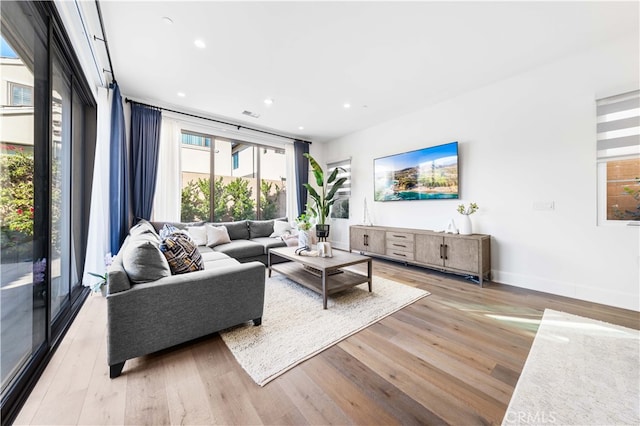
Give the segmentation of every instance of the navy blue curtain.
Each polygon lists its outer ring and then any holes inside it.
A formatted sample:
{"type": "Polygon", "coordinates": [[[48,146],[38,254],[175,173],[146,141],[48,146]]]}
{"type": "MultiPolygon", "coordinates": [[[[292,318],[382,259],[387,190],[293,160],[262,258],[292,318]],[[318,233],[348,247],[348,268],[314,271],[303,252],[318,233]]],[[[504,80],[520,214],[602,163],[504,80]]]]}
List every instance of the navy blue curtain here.
{"type": "Polygon", "coordinates": [[[109,206],[110,230],[110,250],[114,255],[118,252],[129,230],[129,171],[127,161],[126,135],[122,100],[118,84],[114,83],[113,89],[111,118],[109,186],[110,202],[109,206]]]}
{"type": "Polygon", "coordinates": [[[296,218],[305,211],[307,202],[307,191],[303,184],[308,183],[309,169],[309,160],[302,155],[305,153],[309,153],[309,145],[308,143],[296,140],[294,143],[295,169],[297,188],[296,187],[298,210],[296,218]]]}
{"type": "Polygon", "coordinates": [[[131,150],[132,196],[133,212],[136,219],[140,218],[150,220],[156,186],[159,150],[161,121],[161,111],[156,109],[132,102],[131,117],[131,150]]]}

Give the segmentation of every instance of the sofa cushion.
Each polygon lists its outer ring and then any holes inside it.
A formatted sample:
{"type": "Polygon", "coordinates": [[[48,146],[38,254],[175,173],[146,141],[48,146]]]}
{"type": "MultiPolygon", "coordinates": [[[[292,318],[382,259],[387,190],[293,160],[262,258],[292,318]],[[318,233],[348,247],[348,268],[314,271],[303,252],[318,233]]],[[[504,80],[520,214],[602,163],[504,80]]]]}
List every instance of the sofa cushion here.
{"type": "Polygon", "coordinates": [[[288,222],[284,221],[274,221],[272,234],[269,235],[269,237],[280,237],[284,235],[287,235],[292,233],[293,229],[288,222]]]}
{"type": "Polygon", "coordinates": [[[246,220],[231,222],[217,223],[213,223],[214,226],[218,226],[223,225],[227,228],[228,233],[231,240],[246,240],[250,239],[248,224],[246,220]]]}
{"type": "Polygon", "coordinates": [[[204,262],[213,261],[223,259],[227,259],[231,258],[229,256],[225,254],[220,252],[216,252],[210,249],[212,251],[206,252],[201,252],[202,257],[204,262]]]}
{"type": "Polygon", "coordinates": [[[150,223],[158,233],[162,229],[164,225],[168,224],[185,231],[187,226],[200,226],[204,225],[205,221],[187,222],[172,222],[158,221],[154,221],[150,223]]]}
{"type": "Polygon", "coordinates": [[[210,270],[230,266],[235,266],[241,263],[237,260],[226,256],[222,259],[206,261],[204,264],[205,270],[210,270]]]}
{"type": "Polygon", "coordinates": [[[284,247],[287,245],[283,240],[279,238],[262,237],[260,238],[254,238],[249,241],[255,242],[262,245],[264,249],[263,254],[268,254],[268,250],[271,248],[284,247]]]}
{"type": "Polygon", "coordinates": [[[147,233],[133,236],[124,250],[122,261],[122,265],[131,282],[135,284],[154,281],[171,275],[170,267],[165,257],[159,249],[159,240],[152,238],[155,233],[147,233]]]}
{"type": "Polygon", "coordinates": [[[168,236],[160,246],[160,249],[168,262],[172,274],[181,274],[205,269],[204,264],[200,253],[197,247],[189,237],[181,233],[175,233],[168,236]]]}
{"type": "Polygon", "coordinates": [[[274,220],[249,220],[248,222],[250,238],[251,239],[263,237],[269,237],[274,231],[274,220]]]}
{"type": "Polygon", "coordinates": [[[231,240],[227,228],[224,226],[214,226],[210,224],[206,224],[207,244],[208,247],[214,247],[218,245],[231,242],[231,240]]]}
{"type": "Polygon", "coordinates": [[[190,236],[197,246],[202,246],[207,245],[207,231],[204,225],[199,226],[187,226],[186,229],[187,232],[190,236]]]}
{"type": "Polygon", "coordinates": [[[156,233],[156,231],[152,224],[146,220],[142,219],[140,219],[137,224],[132,227],[128,233],[132,236],[150,232],[155,233],[156,233]]]}
{"type": "Polygon", "coordinates": [[[260,256],[264,254],[264,249],[262,245],[258,243],[247,240],[234,240],[229,243],[220,245],[213,247],[214,251],[223,253],[236,259],[240,259],[249,257],[260,256]]]}

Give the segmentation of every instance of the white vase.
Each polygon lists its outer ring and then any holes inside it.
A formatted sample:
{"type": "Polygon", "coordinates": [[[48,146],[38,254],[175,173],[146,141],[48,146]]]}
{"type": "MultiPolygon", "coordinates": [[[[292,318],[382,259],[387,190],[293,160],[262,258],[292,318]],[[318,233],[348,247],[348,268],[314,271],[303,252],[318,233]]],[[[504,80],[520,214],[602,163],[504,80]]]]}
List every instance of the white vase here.
{"type": "Polygon", "coordinates": [[[464,235],[470,235],[473,233],[472,230],[472,224],[469,215],[460,214],[460,219],[458,224],[458,228],[459,234],[464,235]]]}
{"type": "Polygon", "coordinates": [[[306,230],[299,230],[298,237],[298,247],[303,247],[308,246],[306,247],[311,247],[311,236],[310,231],[306,230]]]}

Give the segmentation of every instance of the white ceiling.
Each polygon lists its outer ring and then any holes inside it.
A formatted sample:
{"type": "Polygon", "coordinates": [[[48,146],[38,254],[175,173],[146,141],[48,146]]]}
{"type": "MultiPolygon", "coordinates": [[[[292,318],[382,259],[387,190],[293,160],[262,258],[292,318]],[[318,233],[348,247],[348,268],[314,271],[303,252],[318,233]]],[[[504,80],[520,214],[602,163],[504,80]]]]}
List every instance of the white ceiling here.
{"type": "Polygon", "coordinates": [[[139,100],[188,112],[220,117],[312,141],[326,141],[401,115],[589,48],[596,44],[639,31],[639,2],[258,2],[104,1],[100,2],[116,78],[124,95],[139,100]],[[241,115],[244,110],[260,113],[257,119],[241,115]],[[194,46],[194,39],[202,39],[206,44],[205,50],[194,46]],[[264,98],[273,98],[271,107],[264,104],[264,98]],[[173,24],[166,24],[162,17],[172,18],[173,24]],[[352,104],[350,110],[343,107],[345,102],[352,104]]]}

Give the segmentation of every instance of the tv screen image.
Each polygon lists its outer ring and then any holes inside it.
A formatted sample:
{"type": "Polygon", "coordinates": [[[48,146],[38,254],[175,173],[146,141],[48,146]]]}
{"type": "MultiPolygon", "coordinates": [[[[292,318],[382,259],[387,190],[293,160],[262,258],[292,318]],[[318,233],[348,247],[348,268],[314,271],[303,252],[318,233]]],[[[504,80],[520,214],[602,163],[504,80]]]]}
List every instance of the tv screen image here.
{"type": "Polygon", "coordinates": [[[458,141],[380,158],[374,160],[375,189],[374,201],[430,200],[435,199],[458,199],[458,141]]]}

